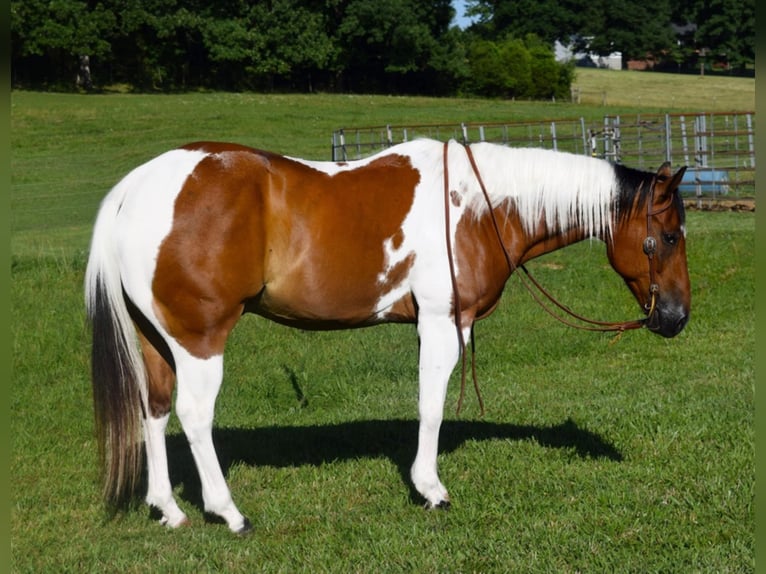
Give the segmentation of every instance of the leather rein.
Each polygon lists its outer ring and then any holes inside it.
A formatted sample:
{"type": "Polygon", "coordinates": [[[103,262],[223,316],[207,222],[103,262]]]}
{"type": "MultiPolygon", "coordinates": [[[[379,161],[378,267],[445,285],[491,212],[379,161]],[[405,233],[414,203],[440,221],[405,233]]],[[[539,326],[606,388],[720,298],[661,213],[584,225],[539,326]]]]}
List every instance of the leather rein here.
{"type": "MultiPolygon", "coordinates": [[[[656,310],[656,303],[659,287],[655,280],[655,264],[654,257],[657,247],[657,241],[651,233],[651,217],[662,213],[671,206],[672,202],[656,211],[652,211],[656,178],[652,178],[646,219],[647,223],[647,235],[643,243],[643,250],[648,259],[650,277],[649,302],[643,305],[648,315],[641,319],[618,322],[607,322],[590,319],[576,313],[555,299],[529,272],[523,264],[514,264],[502,239],[502,235],[489,196],[469,145],[463,145],[475,176],[482,192],[500,246],[511,274],[517,269],[521,269],[528,280],[519,274],[522,283],[539,305],[550,315],[567,326],[589,331],[608,332],[617,332],[616,341],[625,330],[637,329],[646,325],[656,310]],[[579,324],[561,316],[555,312],[543,301],[540,294],[566,314],[585,325],[579,324]],[[533,285],[541,294],[534,292],[533,285]]],[[[460,394],[457,406],[457,415],[461,410],[464,397],[466,372],[465,340],[462,327],[462,311],[456,275],[450,230],[450,201],[448,159],[448,150],[449,142],[445,142],[443,150],[444,208],[447,251],[453,294],[455,323],[462,361],[460,394]]],[[[471,326],[471,363],[473,384],[480,407],[481,417],[485,414],[484,404],[478,385],[475,368],[475,343],[473,326],[471,326]]]]}

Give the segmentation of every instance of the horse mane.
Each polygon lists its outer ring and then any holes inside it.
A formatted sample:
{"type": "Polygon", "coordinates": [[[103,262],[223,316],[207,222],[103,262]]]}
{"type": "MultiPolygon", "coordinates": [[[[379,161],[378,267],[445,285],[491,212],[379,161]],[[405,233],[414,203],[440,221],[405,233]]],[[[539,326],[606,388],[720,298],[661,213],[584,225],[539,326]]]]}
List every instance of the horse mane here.
{"type": "MultiPolygon", "coordinates": [[[[615,166],[604,160],[587,156],[537,148],[511,148],[497,144],[479,143],[472,146],[493,207],[506,201],[509,209],[516,209],[526,231],[531,232],[538,226],[542,217],[547,228],[553,230],[566,230],[580,225],[589,236],[609,237],[614,223],[616,208],[623,203],[621,199],[623,186],[616,174],[615,166]]],[[[479,193],[473,200],[471,206],[478,217],[488,209],[485,202],[479,193]]]]}

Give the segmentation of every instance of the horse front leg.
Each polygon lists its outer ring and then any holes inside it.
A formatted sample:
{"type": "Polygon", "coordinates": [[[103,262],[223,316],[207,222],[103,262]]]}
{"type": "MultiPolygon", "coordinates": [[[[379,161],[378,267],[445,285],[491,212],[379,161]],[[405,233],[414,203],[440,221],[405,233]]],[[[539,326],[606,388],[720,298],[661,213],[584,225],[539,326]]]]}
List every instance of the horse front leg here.
{"type": "Polygon", "coordinates": [[[459,343],[455,326],[451,318],[447,316],[435,317],[425,317],[421,315],[418,322],[418,332],[420,340],[419,371],[419,429],[417,453],[411,469],[411,477],[414,487],[426,499],[426,507],[431,508],[437,507],[448,508],[450,503],[447,490],[439,479],[437,468],[438,442],[440,428],[442,420],[448,382],[460,354],[459,343]]]}

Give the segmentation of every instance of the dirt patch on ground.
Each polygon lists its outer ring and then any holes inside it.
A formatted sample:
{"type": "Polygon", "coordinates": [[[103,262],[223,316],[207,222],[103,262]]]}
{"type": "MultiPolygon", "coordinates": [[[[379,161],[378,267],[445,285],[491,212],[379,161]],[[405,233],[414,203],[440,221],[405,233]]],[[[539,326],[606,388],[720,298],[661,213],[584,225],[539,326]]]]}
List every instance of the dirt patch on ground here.
{"type": "Polygon", "coordinates": [[[684,202],[687,210],[706,211],[724,211],[747,212],[755,212],[755,199],[703,199],[699,202],[695,199],[686,199],[684,202]]]}

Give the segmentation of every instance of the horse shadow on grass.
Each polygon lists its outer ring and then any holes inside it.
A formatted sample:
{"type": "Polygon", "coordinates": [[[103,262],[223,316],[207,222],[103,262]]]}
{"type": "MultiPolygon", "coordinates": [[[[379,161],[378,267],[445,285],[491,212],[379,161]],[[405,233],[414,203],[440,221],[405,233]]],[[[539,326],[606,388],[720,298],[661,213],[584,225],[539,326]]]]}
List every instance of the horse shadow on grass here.
{"type": "MultiPolygon", "coordinates": [[[[309,465],[315,466],[336,461],[386,457],[396,465],[404,483],[410,490],[410,497],[414,504],[424,502],[409,481],[409,470],[414,458],[418,432],[417,420],[395,419],[391,420],[372,420],[313,426],[276,426],[260,428],[232,428],[214,429],[214,441],[219,460],[226,476],[233,464],[282,468],[309,465]]],[[[467,441],[487,440],[534,441],[546,448],[571,449],[579,457],[585,459],[605,459],[618,462],[623,460],[622,454],[610,443],[597,434],[579,427],[576,422],[568,419],[562,423],[550,426],[519,425],[481,421],[448,420],[443,422],[440,433],[439,454],[454,452],[467,441]]],[[[174,434],[167,437],[171,481],[174,486],[182,485],[181,497],[190,503],[202,508],[202,500],[198,475],[185,436],[181,434],[174,434]]]]}

